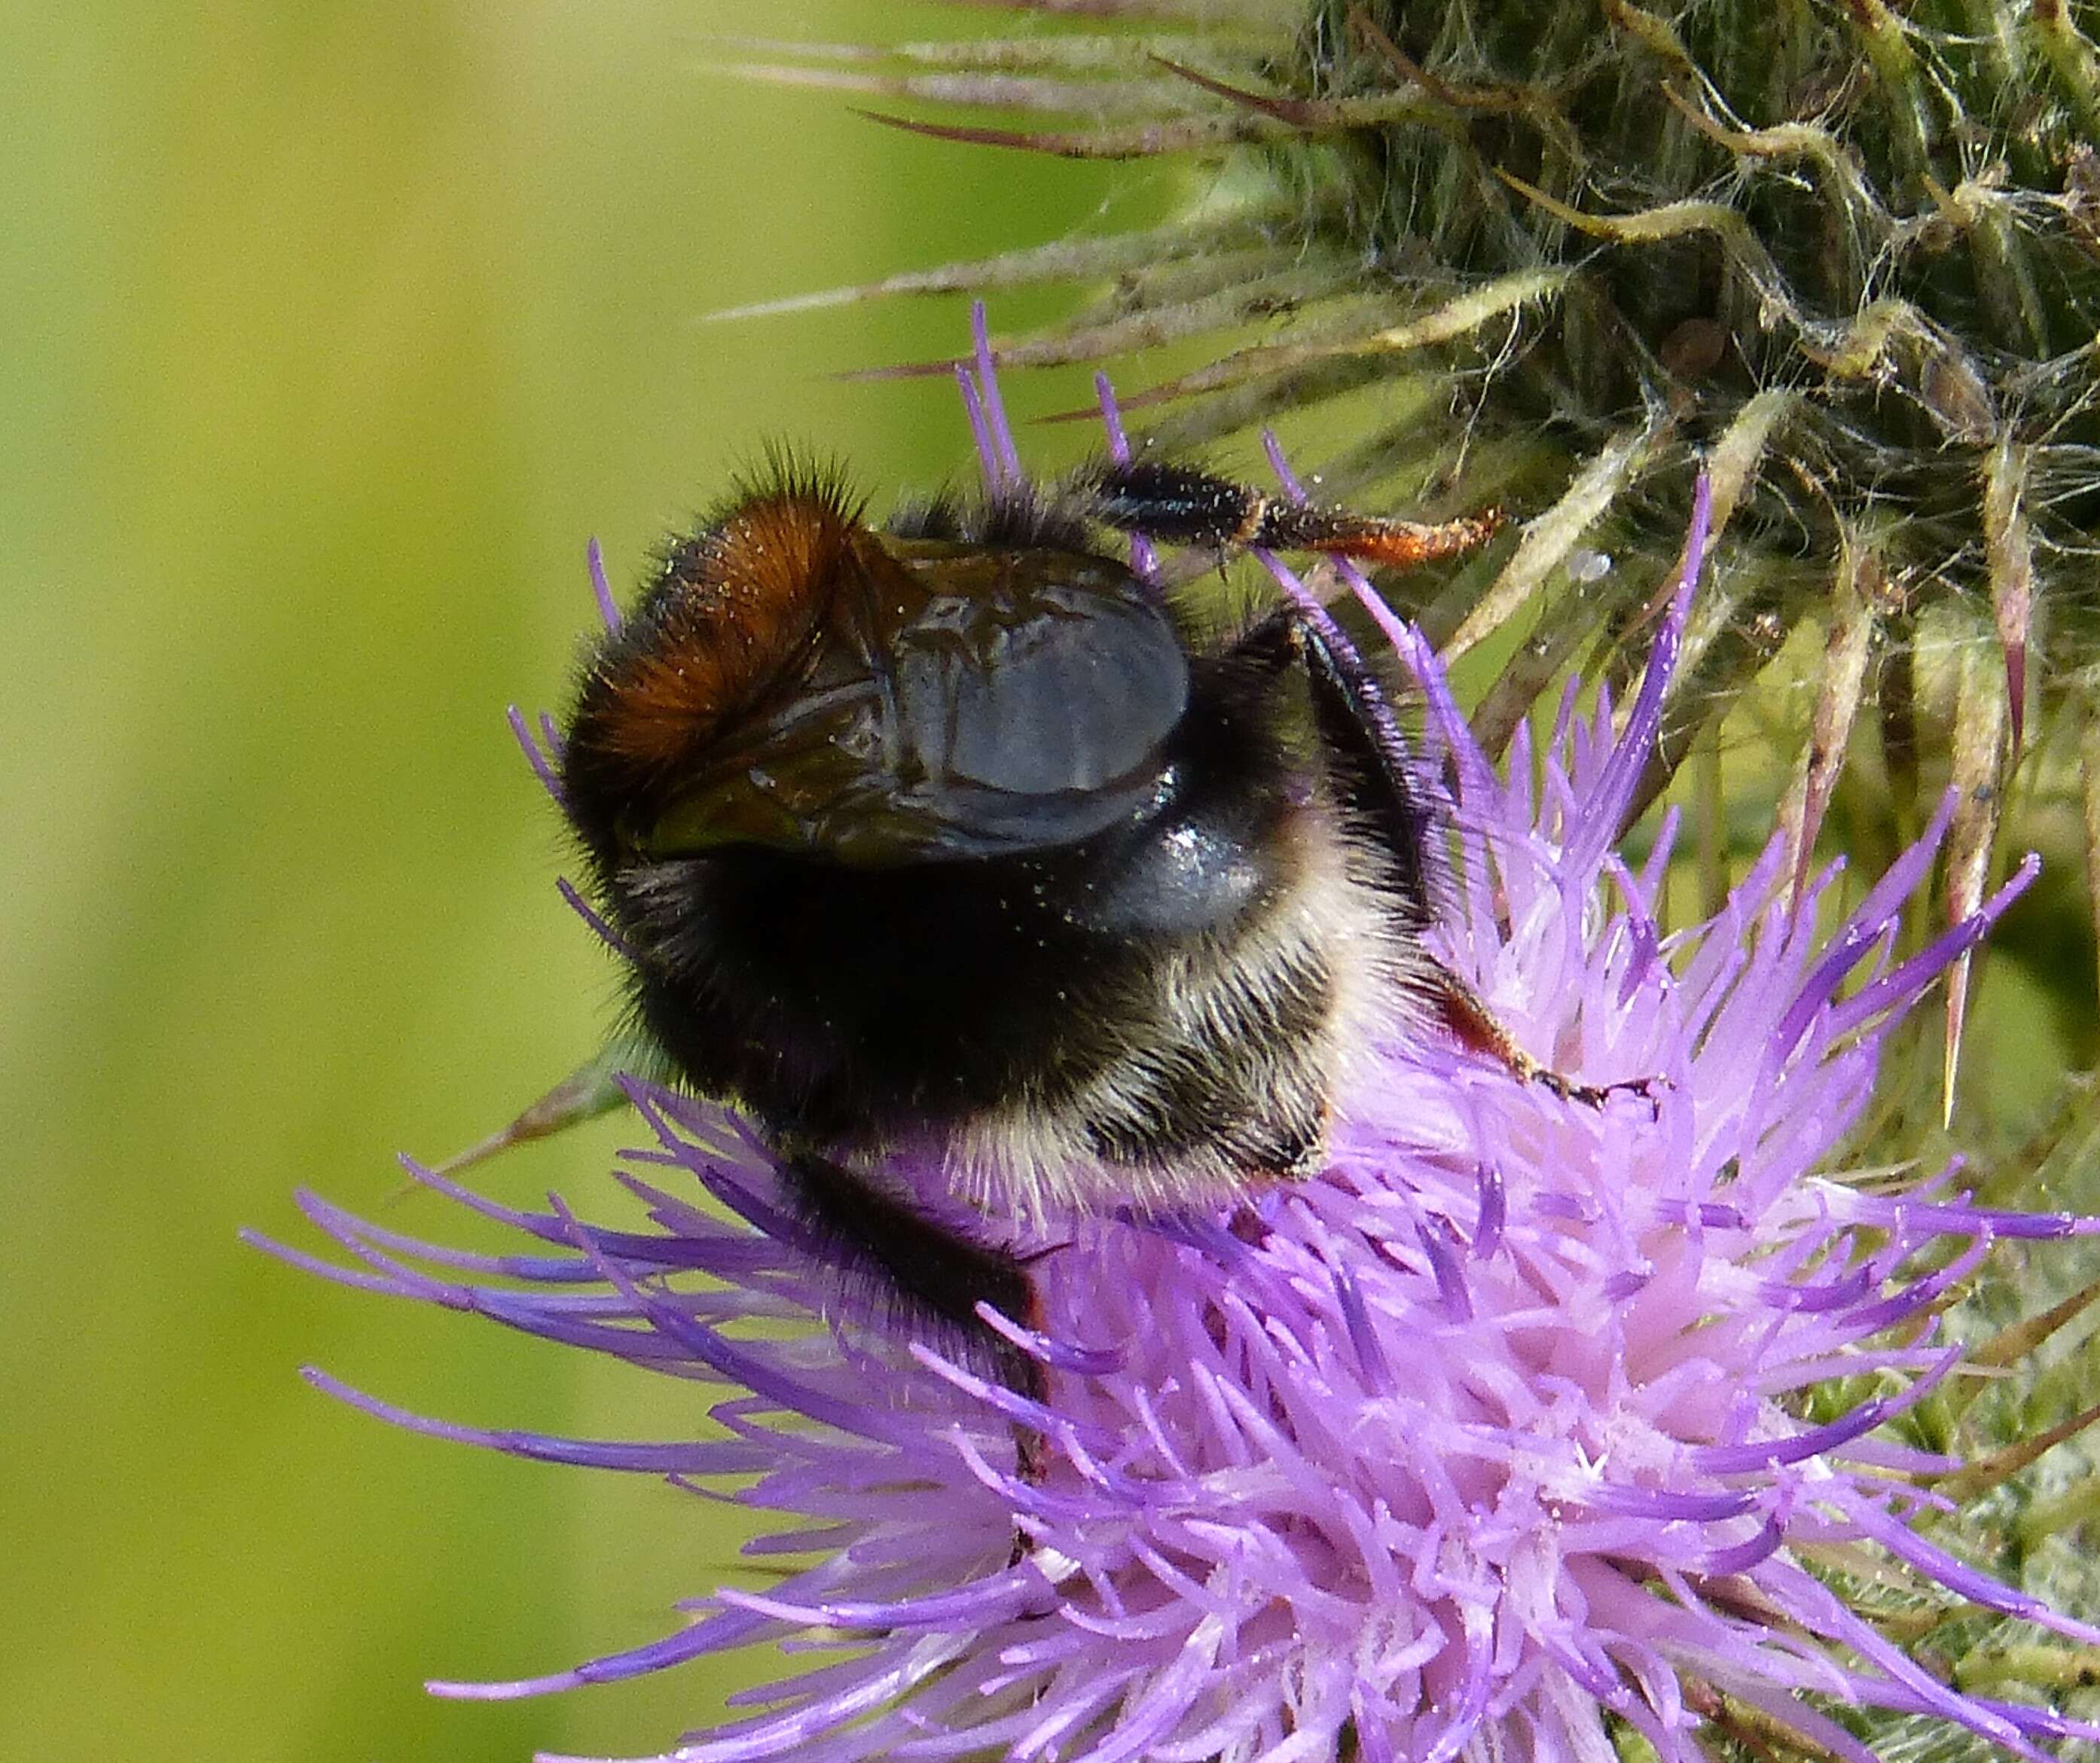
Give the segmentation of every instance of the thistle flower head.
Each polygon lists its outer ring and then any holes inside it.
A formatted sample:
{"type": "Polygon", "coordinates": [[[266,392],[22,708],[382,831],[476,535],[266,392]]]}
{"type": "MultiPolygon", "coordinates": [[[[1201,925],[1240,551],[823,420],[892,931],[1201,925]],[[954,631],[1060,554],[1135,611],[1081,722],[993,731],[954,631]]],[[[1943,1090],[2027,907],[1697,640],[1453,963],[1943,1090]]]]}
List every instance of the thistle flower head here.
{"type": "MultiPolygon", "coordinates": [[[[1424,693],[1455,848],[1437,949],[1539,1056],[1590,1081],[1658,1080],[1592,1108],[1417,1031],[1368,1048],[1321,1171],[1227,1219],[1069,1219],[1032,1243],[1041,1332],[1001,1324],[1047,1370],[1040,1404],[987,1378],[942,1340],[911,1338],[839,1288],[779,1196],[765,1147],[723,1109],[640,1082],[630,1092],[655,1140],[620,1177],[650,1215],[642,1231],[502,1206],[427,1172],[430,1184],[528,1239],[515,1254],[475,1256],[408,1241],[308,1195],[306,1210],[358,1265],[331,1272],[721,1393],[708,1439],[689,1413],[646,1444],[482,1432],[411,1416],[315,1374],[355,1404],[419,1430],[538,1457],[721,1486],[782,1526],[759,1549],[805,1563],[764,1590],[721,1587],[668,1637],[540,1679],[436,1690],[502,1697],[629,1677],[733,1647],[782,1646],[799,1657],[752,1712],[666,1752],[682,1763],[990,1756],[1075,1763],[1606,1758],[1630,1734],[1668,1759],[1691,1759],[1710,1724],[1773,1722],[1811,1752],[1868,1760],[1846,1709],[1932,1716],[2025,1756],[2096,1729],[2055,1710],[1950,1688],[1890,1637],[1890,1609],[1979,1607],[2089,1645],[2100,1636],[1959,1558],[1933,1481],[1957,1465],[1906,1442],[1904,1416],[1961,1366],[1939,1313],[2001,1237],[2069,1235],[2085,1222],[1982,1210],[1943,1172],[1864,1168],[1847,1146],[1891,1026],[1998,916],[2032,867],[1921,954],[1897,957],[1897,919],[1927,878],[1949,811],[1840,915],[1836,866],[1798,891],[1777,840],[1710,920],[1674,930],[1662,922],[1670,822],[1636,866],[1615,848],[1652,742],[1701,546],[1695,535],[1680,588],[1628,712],[1571,698],[1535,764],[1521,734],[1506,775],[1474,743],[1431,652],[1403,628],[1400,651],[1424,693]]],[[[988,471],[1009,469],[1010,445],[988,373],[971,390],[988,471]]],[[[898,1172],[942,1205],[938,1170],[898,1172]]]]}

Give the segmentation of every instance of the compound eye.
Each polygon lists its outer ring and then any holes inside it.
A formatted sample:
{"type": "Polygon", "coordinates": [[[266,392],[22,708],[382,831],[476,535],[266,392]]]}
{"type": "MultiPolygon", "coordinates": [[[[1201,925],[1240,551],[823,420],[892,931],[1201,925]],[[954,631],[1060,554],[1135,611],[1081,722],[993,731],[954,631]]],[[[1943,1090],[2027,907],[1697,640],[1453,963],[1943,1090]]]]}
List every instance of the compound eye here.
{"type": "Polygon", "coordinates": [[[1186,652],[1162,610],[1140,597],[1075,585],[1046,584],[1023,594],[939,598],[898,635],[897,685],[901,734],[928,775],[1022,798],[1097,792],[1149,769],[1186,707],[1189,685],[1186,652]]]}

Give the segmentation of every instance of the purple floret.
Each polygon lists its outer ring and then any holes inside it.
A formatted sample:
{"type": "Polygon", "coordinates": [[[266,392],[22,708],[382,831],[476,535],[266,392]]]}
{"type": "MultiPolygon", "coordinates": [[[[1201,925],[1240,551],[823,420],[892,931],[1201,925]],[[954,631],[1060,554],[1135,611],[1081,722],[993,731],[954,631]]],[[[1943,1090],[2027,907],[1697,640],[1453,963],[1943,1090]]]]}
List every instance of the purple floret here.
{"type": "MultiPolygon", "coordinates": [[[[1948,830],[1947,808],[1832,932],[1815,927],[1835,867],[1798,894],[1777,838],[1710,920],[1672,930],[1661,914],[1673,820],[1637,868],[1613,850],[1652,747],[1704,544],[1705,496],[1683,571],[1625,725],[1571,697],[1537,767],[1520,727],[1505,779],[1475,743],[1427,645],[1396,625],[1453,780],[1451,888],[1436,945],[1529,1051],[1587,1083],[1654,1082],[1589,1107],[1420,1030],[1368,1049],[1317,1178],[1264,1193],[1242,1219],[1073,1220],[1035,1243],[1043,1338],[994,1318],[1047,1369],[1042,1406],[986,1379],[951,1340],[911,1338],[834,1280],[782,1207],[765,1148],[725,1111],[638,1082],[631,1093],[655,1141],[622,1176],[653,1222],[638,1232],[506,1208],[426,1171],[430,1186],[519,1234],[518,1253],[475,1256],[410,1241],[307,1195],[302,1205],[351,1264],[292,1258],[351,1284],[477,1313],[515,1329],[723,1389],[710,1439],[619,1444],[473,1430],[417,1418],[313,1373],[321,1386],[395,1424],[520,1455],[712,1485],[782,1523],[754,1552],[821,1558],[765,1590],[718,1589],[671,1637],[543,1678],[434,1690],[502,1697],[631,1676],[732,1647],[792,1645],[793,1668],[736,1719],[664,1753],[687,1763],[1002,1757],[1077,1763],[1607,1761],[1617,1721],[1683,1763],[1721,1694],[1846,1758],[1869,1754],[1833,1715],[1850,1704],[1937,1717],[2026,1756],[2095,1729],[2049,1709],[1967,1695],[1921,1667],[1842,1593],[1824,1565],[1841,1545],[1922,1594],[1997,1611],[2089,1646],[2100,1636],[1950,1554],[1916,1523],[1946,1504],[1924,1486],[1954,1464],[1907,1444],[1897,1423],[1961,1363],[1936,1315],[2000,1238],[2084,1233],[2093,1221],[1982,1210],[1941,1179],[1849,1175],[1843,1146],[1870,1096],[1887,1032],[2032,878],[2032,860],[1972,918],[1899,961],[1898,923],[1948,830]],[[1834,1415],[1807,1399],[1868,1373],[1877,1393],[1834,1415]],[[1016,1429],[1040,1435],[1040,1470],[1021,1470],[1016,1429]]],[[[1017,469],[981,326],[969,409],[992,483],[1017,469]]],[[[939,1172],[902,1170],[930,1197],[939,1172]]]]}

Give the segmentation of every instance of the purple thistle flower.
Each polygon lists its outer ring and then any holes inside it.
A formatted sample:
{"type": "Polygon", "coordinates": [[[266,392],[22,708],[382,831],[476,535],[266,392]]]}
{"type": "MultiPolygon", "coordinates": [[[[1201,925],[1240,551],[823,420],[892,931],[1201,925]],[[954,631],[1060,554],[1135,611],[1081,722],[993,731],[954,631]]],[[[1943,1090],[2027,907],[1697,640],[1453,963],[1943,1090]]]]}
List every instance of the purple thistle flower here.
{"type": "MultiPolygon", "coordinates": [[[[633,1444],[473,1430],[412,1416],[312,1372],[317,1385],[408,1428],[534,1457],[708,1483],[785,1521],[755,1552],[822,1557],[765,1592],[720,1588],[667,1638],[540,1679],[431,1687],[443,1695],[504,1698],[635,1676],[725,1649],[761,1645],[831,1654],[747,1699],[758,1710],[664,1753],[685,1763],[995,1756],[1074,1763],[1611,1758],[1619,1728],[1682,1760],[1724,1696],[1838,1756],[1873,1756],[1834,1713],[1849,1706],[1935,1717],[2023,1755],[2100,1730],[2054,1712],[1952,1689],[1890,1640],[1829,1565],[1845,1550],[1918,1594],[1983,1607],[2089,1645],[2100,1635],[1948,1554],[1918,1521],[1950,1507],[1930,1483],[1957,1465],[1903,1443],[1895,1424],[1961,1362],[1937,1324],[1939,1303],[2005,1237],[2082,1234],[2093,1221],[1979,1210],[1939,1175],[1848,1175],[1842,1154],[1890,1029],[2032,879],[2032,859],[1977,913],[1908,959],[1895,953],[1899,915],[1927,878],[1952,804],[1829,934],[1815,927],[1837,865],[1796,896],[1776,839],[1710,921],[1671,932],[1658,916],[1674,821],[1636,869],[1613,850],[1648,752],[1703,544],[1704,516],[1625,727],[1570,694],[1536,769],[1521,727],[1505,779],[1473,743],[1432,655],[1410,629],[1394,628],[1445,762],[1456,863],[1437,953],[1474,983],[1528,1049],[1587,1082],[1661,1081],[1590,1108],[1420,1033],[1367,1049],[1319,1178],[1273,1190],[1237,1220],[1070,1220],[1032,1237],[1043,1334],[988,1316],[1048,1368],[1042,1405],[983,1377],[942,1341],[908,1338],[811,1254],[758,1141],[724,1110],[640,1082],[629,1094],[656,1139],[619,1179],[645,1202],[653,1227],[633,1232],[501,1206],[428,1170],[420,1179],[528,1240],[518,1254],[474,1255],[405,1239],[306,1194],[300,1204],[355,1265],[277,1252],[346,1283],[464,1311],[674,1378],[727,1387],[712,1410],[719,1437],[633,1444]],[[1830,1415],[1839,1382],[1871,1375],[1882,1393],[1830,1415]]],[[[981,333],[967,399],[989,479],[1017,469],[981,333]]],[[[905,1170],[932,1208],[946,1203],[936,1170],[905,1170]]]]}

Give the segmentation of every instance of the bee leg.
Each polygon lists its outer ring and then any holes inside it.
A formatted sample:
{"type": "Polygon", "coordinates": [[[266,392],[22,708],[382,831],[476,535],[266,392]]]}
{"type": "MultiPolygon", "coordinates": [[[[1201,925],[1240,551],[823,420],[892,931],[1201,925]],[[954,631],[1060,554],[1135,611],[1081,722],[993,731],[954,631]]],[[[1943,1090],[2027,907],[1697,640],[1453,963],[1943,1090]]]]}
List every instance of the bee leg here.
{"type": "Polygon", "coordinates": [[[1592,1107],[1601,1107],[1611,1095],[1635,1093],[1652,1102],[1666,1080],[1655,1076],[1598,1086],[1577,1082],[1542,1064],[1524,1049],[1469,982],[1439,962],[1434,967],[1436,1008],[1446,1028],[1466,1047],[1493,1058],[1521,1081],[1537,1083],[1558,1096],[1592,1107]]]}
{"type": "Polygon", "coordinates": [[[1098,464],[1080,480],[1078,487],[1092,516],[1112,527],[1163,542],[1224,549],[1258,548],[1316,551],[1405,569],[1462,554],[1485,543],[1504,522],[1495,509],[1443,523],[1423,523],[1294,502],[1191,467],[1154,460],[1098,464]]]}
{"type": "Polygon", "coordinates": [[[826,1258],[871,1276],[911,1316],[933,1322],[964,1338],[971,1355],[989,1363],[1001,1382],[1021,1395],[1039,1401],[1043,1395],[1043,1374],[1039,1362],[986,1325],[977,1312],[984,1303],[1026,1324],[1037,1311],[1034,1289],[1023,1263],[1013,1255],[928,1219],[845,1167],[810,1149],[783,1149],[779,1166],[804,1223],[812,1230],[826,1258]]]}
{"type": "Polygon", "coordinates": [[[1384,851],[1392,867],[1392,884],[1410,915],[1426,919],[1429,905],[1423,857],[1431,819],[1409,777],[1409,760],[1379,682],[1338,630],[1330,637],[1299,607],[1286,605],[1255,625],[1235,646],[1233,654],[1277,667],[1295,666],[1305,674],[1318,739],[1328,772],[1350,817],[1384,851]]]}
{"type": "MultiPolygon", "coordinates": [[[[1278,624],[1306,672],[1321,742],[1350,813],[1380,841],[1394,866],[1396,889],[1412,910],[1426,920],[1428,910],[1424,853],[1429,819],[1409,782],[1406,758],[1379,686],[1358,655],[1333,639],[1300,610],[1291,606],[1266,622],[1278,624]]],[[[1494,1058],[1522,1081],[1538,1083],[1562,1098],[1597,1107],[1612,1094],[1630,1091],[1652,1100],[1661,1080],[1652,1077],[1595,1086],[1569,1078],[1528,1054],[1468,982],[1440,963],[1430,963],[1438,1012],[1455,1037],[1467,1047],[1494,1058]]]]}
{"type": "MultiPolygon", "coordinates": [[[[1002,1249],[982,1243],[924,1217],[837,1162],[805,1148],[783,1149],[777,1165],[804,1223],[812,1230],[826,1258],[868,1276],[897,1301],[906,1315],[932,1321],[964,1339],[972,1356],[989,1363],[998,1380],[1021,1397],[1039,1404],[1048,1401],[1047,1376],[1040,1362],[986,1325],[977,1312],[983,1303],[1030,1328],[1041,1320],[1035,1287],[1021,1260],[1002,1249]]],[[[1017,1422],[1013,1426],[1018,1475],[1026,1483],[1040,1483],[1047,1470],[1047,1443],[1037,1428],[1017,1422]]],[[[1025,1534],[1017,1532],[1012,1561],[1022,1559],[1029,1545],[1025,1534]]]]}

